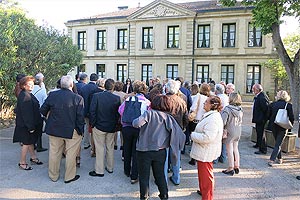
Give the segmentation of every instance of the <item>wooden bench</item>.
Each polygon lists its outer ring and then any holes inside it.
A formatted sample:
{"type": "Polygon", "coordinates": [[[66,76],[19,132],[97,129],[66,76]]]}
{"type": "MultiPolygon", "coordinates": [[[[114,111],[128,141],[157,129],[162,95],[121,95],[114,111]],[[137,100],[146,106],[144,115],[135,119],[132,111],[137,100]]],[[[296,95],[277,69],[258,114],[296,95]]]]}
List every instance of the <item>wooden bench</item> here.
{"type": "MultiPolygon", "coordinates": [[[[296,149],[296,142],[297,134],[291,133],[293,132],[288,132],[285,138],[281,147],[281,150],[286,153],[297,150],[296,149]]],[[[272,131],[264,129],[265,132],[267,145],[269,147],[274,148],[275,142],[274,135],[273,137],[272,131]]],[[[253,125],[252,129],[251,140],[252,142],[256,142],[257,140],[257,136],[255,127],[253,125]]]]}

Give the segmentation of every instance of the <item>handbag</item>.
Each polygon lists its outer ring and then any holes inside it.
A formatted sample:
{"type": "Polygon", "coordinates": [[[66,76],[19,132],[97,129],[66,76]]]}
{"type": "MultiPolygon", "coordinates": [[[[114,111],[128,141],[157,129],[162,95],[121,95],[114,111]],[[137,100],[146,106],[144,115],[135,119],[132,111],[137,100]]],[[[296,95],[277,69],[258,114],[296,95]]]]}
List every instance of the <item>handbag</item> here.
{"type": "Polygon", "coordinates": [[[201,96],[199,94],[198,102],[197,103],[197,107],[195,111],[190,111],[188,115],[188,120],[190,121],[194,121],[197,115],[198,110],[199,108],[200,100],[201,96]]]}
{"type": "Polygon", "coordinates": [[[291,129],[293,126],[291,122],[289,120],[286,108],[287,106],[287,102],[284,109],[279,109],[276,115],[276,117],[274,123],[285,129],[291,129]]]}
{"type": "Polygon", "coordinates": [[[228,137],[228,133],[227,129],[223,129],[223,132],[222,139],[226,139],[228,137]]]}

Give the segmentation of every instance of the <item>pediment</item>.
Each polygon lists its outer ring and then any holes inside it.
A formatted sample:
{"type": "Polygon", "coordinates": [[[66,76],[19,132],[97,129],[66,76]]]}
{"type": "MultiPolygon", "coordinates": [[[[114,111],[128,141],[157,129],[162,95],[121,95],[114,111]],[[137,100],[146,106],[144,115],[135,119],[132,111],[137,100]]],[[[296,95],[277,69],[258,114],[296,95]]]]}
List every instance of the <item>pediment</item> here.
{"type": "Polygon", "coordinates": [[[195,16],[196,13],[192,11],[182,7],[178,5],[165,0],[158,0],[153,2],[142,8],[128,17],[128,19],[133,19],[131,20],[137,19],[162,18],[167,17],[165,18],[176,17],[191,16],[195,16]]]}

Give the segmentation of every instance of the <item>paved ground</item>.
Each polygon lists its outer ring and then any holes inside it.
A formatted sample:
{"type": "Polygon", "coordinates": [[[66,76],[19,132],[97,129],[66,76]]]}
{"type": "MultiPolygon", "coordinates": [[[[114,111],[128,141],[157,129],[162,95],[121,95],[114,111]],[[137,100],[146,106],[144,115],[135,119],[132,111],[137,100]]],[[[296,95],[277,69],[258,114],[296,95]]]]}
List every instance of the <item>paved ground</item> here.
{"type": "MultiPolygon", "coordinates": [[[[123,163],[121,160],[121,153],[119,150],[115,151],[115,168],[113,174],[107,174],[103,177],[89,177],[88,172],[93,169],[95,158],[89,157],[89,150],[82,150],[82,164],[78,171],[81,176],[79,180],[69,184],[65,184],[61,178],[55,183],[48,178],[47,168],[48,162],[48,151],[37,154],[44,163],[44,165],[38,166],[33,166],[33,171],[25,171],[18,169],[18,164],[20,153],[20,145],[12,143],[13,127],[0,130],[0,199],[99,199],[103,200],[110,199],[138,199],[139,195],[139,189],[138,184],[131,185],[129,179],[123,173],[123,163]]],[[[233,200],[240,199],[244,200],[261,199],[290,200],[300,200],[300,181],[296,179],[296,175],[300,175],[300,164],[299,149],[295,152],[287,154],[283,154],[284,162],[281,166],[271,167],[267,167],[267,162],[272,149],[268,149],[268,155],[255,155],[252,147],[253,143],[250,142],[251,126],[250,120],[251,116],[251,108],[248,103],[243,106],[245,112],[242,137],[239,146],[241,157],[241,170],[240,174],[232,176],[227,176],[220,172],[228,166],[225,164],[216,164],[214,170],[216,182],[215,195],[215,200],[233,200]]],[[[189,158],[188,154],[182,156],[181,185],[175,186],[169,183],[169,193],[170,199],[187,200],[202,199],[196,192],[198,186],[196,167],[188,165],[189,158]]],[[[150,185],[151,199],[157,199],[158,191],[152,177],[150,185]]],[[[48,138],[46,134],[43,137],[44,146],[48,146],[48,138]]],[[[61,168],[61,176],[63,178],[64,164],[64,159],[61,168]]]]}

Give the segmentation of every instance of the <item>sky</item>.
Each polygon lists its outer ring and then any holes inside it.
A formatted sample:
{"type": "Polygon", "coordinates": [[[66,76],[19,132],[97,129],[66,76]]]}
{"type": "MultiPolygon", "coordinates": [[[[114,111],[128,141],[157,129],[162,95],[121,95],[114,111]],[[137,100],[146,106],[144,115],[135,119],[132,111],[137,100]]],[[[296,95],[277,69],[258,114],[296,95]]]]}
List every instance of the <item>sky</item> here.
{"type": "MultiPolygon", "coordinates": [[[[27,11],[27,16],[36,20],[36,23],[40,25],[45,24],[50,25],[61,31],[66,30],[64,23],[69,20],[78,19],[84,18],[103,13],[117,11],[119,6],[127,6],[130,8],[138,7],[140,5],[141,7],[145,6],[154,1],[155,0],[16,0],[25,11],[27,11]]],[[[294,18],[288,18],[285,22],[281,27],[281,35],[284,36],[290,33],[295,32],[300,32],[300,26],[299,22],[294,18]]],[[[198,1],[200,0],[169,0],[170,2],[177,3],[198,1]]]]}

